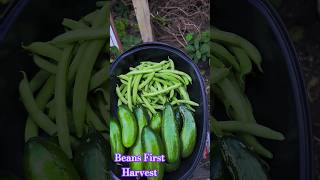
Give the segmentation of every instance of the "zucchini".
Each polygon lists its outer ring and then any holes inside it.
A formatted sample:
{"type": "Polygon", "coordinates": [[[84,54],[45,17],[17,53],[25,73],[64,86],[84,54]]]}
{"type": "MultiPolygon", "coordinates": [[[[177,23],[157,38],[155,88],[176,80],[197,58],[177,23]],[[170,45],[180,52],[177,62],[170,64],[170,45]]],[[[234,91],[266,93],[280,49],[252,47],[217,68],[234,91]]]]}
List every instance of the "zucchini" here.
{"type": "MultiPolygon", "coordinates": [[[[141,138],[144,151],[145,152],[151,153],[152,155],[157,156],[163,155],[163,149],[161,140],[159,135],[153,131],[150,127],[147,126],[143,128],[141,138]]],[[[157,179],[161,180],[163,179],[164,171],[164,163],[162,162],[146,162],[145,165],[145,169],[148,170],[156,170],[157,172],[157,176],[152,177],[148,177],[148,179],[157,179]]]]}
{"type": "MultiPolygon", "coordinates": [[[[140,105],[139,105],[134,108],[134,112],[136,119],[138,123],[139,131],[138,137],[133,147],[132,146],[129,152],[129,154],[132,156],[136,156],[138,155],[142,157],[144,153],[141,141],[141,133],[143,128],[148,124],[147,121],[148,121],[147,118],[148,116],[144,107],[140,105]]],[[[144,166],[144,163],[142,162],[131,162],[130,164],[131,170],[143,170],[144,166]]]]}
{"type": "Polygon", "coordinates": [[[151,120],[150,127],[151,128],[157,133],[160,134],[161,130],[161,126],[162,120],[161,114],[160,112],[156,112],[158,113],[154,114],[151,120]]]}
{"type": "Polygon", "coordinates": [[[25,178],[28,180],[58,180],[56,179],[63,180],[80,180],[80,177],[78,173],[72,163],[64,152],[57,145],[50,141],[40,137],[36,137],[28,140],[25,146],[24,157],[24,166],[25,178]]]}
{"type": "Polygon", "coordinates": [[[136,119],[133,114],[128,107],[129,106],[124,105],[120,105],[118,108],[118,117],[120,122],[122,133],[122,141],[123,145],[127,148],[130,148],[135,143],[138,133],[138,127],[136,119]]]}
{"type": "Polygon", "coordinates": [[[172,172],[177,170],[178,169],[179,169],[181,162],[180,160],[174,163],[165,163],[165,171],[168,172],[172,172]]]}
{"type": "Polygon", "coordinates": [[[255,154],[254,154],[239,140],[235,138],[230,136],[227,136],[222,138],[219,142],[219,143],[221,150],[222,156],[230,173],[234,180],[267,180],[268,176],[265,169],[263,165],[255,154]]]}
{"type": "Polygon", "coordinates": [[[93,180],[91,179],[100,180],[109,180],[109,174],[110,148],[108,144],[101,134],[96,130],[92,128],[83,138],[75,153],[74,163],[75,163],[77,169],[81,176],[81,180],[93,180]]]}
{"type": "Polygon", "coordinates": [[[181,150],[181,144],[179,135],[175,118],[175,115],[172,107],[170,104],[166,103],[163,112],[163,119],[161,129],[165,152],[167,162],[170,163],[174,163],[180,160],[181,150]]]}
{"type": "Polygon", "coordinates": [[[125,152],[125,149],[122,143],[121,133],[121,129],[120,126],[117,121],[113,118],[111,118],[110,121],[109,125],[110,127],[110,136],[111,154],[111,158],[114,159],[114,155],[117,153],[122,154],[125,152]]]}
{"type": "Polygon", "coordinates": [[[211,156],[210,161],[210,176],[212,180],[226,180],[230,179],[227,168],[224,162],[217,139],[212,140],[213,144],[211,147],[210,156],[211,156]]]}
{"type": "Polygon", "coordinates": [[[181,144],[181,156],[184,158],[190,156],[194,149],[196,143],[197,131],[195,121],[192,113],[186,106],[182,105],[179,106],[179,111],[183,120],[183,124],[180,136],[181,144]]]}

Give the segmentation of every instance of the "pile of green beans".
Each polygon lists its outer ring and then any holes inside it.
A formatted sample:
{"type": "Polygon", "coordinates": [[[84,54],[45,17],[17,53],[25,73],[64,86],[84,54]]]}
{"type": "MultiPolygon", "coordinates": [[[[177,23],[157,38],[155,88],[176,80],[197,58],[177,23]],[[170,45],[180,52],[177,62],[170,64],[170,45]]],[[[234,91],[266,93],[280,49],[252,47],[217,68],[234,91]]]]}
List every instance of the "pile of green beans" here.
{"type": "Polygon", "coordinates": [[[32,55],[34,62],[40,69],[29,82],[26,73],[23,72],[23,78],[19,86],[19,90],[22,101],[29,115],[26,122],[25,133],[25,142],[34,137],[39,136],[40,130],[51,136],[57,136],[62,150],[71,158],[72,156],[72,143],[82,136],[89,128],[94,128],[105,133],[108,133],[107,117],[109,112],[108,83],[108,72],[110,61],[105,57],[108,57],[107,52],[105,47],[109,44],[109,36],[107,31],[109,18],[109,4],[105,1],[100,1],[97,4],[98,9],[82,18],[78,21],[69,19],[64,19],[62,24],[67,31],[47,42],[35,42],[22,47],[32,55]]]}
{"type": "Polygon", "coordinates": [[[263,126],[257,123],[253,114],[253,108],[248,98],[245,94],[245,79],[247,75],[251,73],[254,64],[261,73],[263,68],[261,67],[262,59],[261,55],[257,48],[251,43],[245,39],[233,33],[223,31],[216,28],[212,28],[211,33],[211,50],[210,52],[212,61],[210,62],[211,74],[210,82],[211,84],[211,94],[213,94],[213,100],[211,100],[213,114],[211,117],[211,130],[216,136],[220,137],[226,134],[234,133],[240,136],[245,143],[257,153],[268,158],[272,158],[273,154],[267,149],[259,143],[256,137],[260,137],[275,140],[284,140],[284,136],[279,132],[263,126]],[[228,117],[235,121],[219,121],[214,117],[215,111],[215,105],[214,103],[217,98],[224,104],[228,117]]]}
{"type": "Polygon", "coordinates": [[[174,61],[168,57],[168,60],[164,60],[160,62],[143,61],[135,67],[130,67],[128,73],[122,74],[118,76],[120,83],[116,88],[116,92],[118,97],[118,106],[122,104],[127,104],[130,110],[136,105],[141,104],[147,108],[150,114],[155,114],[159,110],[163,110],[165,102],[170,102],[171,105],[180,104],[186,104],[190,110],[194,111],[193,106],[199,106],[199,104],[191,100],[187,91],[187,86],[192,83],[191,77],[186,73],[175,69],[174,61]]]}

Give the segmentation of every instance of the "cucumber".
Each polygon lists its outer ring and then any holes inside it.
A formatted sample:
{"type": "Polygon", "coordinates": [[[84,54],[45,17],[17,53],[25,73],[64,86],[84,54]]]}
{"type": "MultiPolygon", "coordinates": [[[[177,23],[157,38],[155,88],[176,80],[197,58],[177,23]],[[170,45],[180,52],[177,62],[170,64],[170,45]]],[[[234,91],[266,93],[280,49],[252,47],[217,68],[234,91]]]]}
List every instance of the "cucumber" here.
{"type": "Polygon", "coordinates": [[[263,165],[255,154],[254,154],[239,140],[235,138],[230,136],[225,136],[227,137],[224,137],[219,141],[219,145],[221,149],[222,156],[230,173],[234,180],[267,180],[268,176],[265,169],[263,165]]]}
{"type": "Polygon", "coordinates": [[[150,127],[151,128],[157,133],[160,134],[161,130],[161,126],[162,120],[161,114],[160,112],[156,112],[158,113],[154,114],[151,120],[150,127]]]}
{"type": "Polygon", "coordinates": [[[138,127],[137,122],[133,114],[128,107],[129,106],[124,105],[120,105],[118,108],[118,117],[120,122],[122,133],[122,141],[123,145],[127,148],[130,148],[135,143],[138,133],[138,127]]]}
{"type": "Polygon", "coordinates": [[[68,158],[66,154],[55,144],[43,138],[35,137],[28,140],[25,146],[24,157],[24,166],[25,178],[28,180],[58,180],[56,179],[63,180],[80,180],[80,177],[72,163],[68,158]]]}
{"type": "Polygon", "coordinates": [[[175,171],[180,167],[181,161],[180,160],[174,163],[165,163],[165,171],[167,172],[171,172],[175,171]]]}
{"type": "Polygon", "coordinates": [[[100,180],[105,180],[109,179],[109,164],[110,158],[109,156],[110,152],[110,148],[107,142],[100,133],[96,130],[92,128],[83,138],[75,153],[74,163],[75,163],[77,169],[81,176],[81,180],[93,180],[91,179],[100,180]]]}
{"type": "Polygon", "coordinates": [[[122,154],[124,154],[125,150],[125,149],[122,143],[121,133],[121,129],[119,124],[118,124],[117,120],[116,120],[112,118],[111,117],[109,125],[110,127],[110,136],[111,154],[111,158],[114,159],[114,155],[117,153],[122,154]]]}
{"type": "MultiPolygon", "coordinates": [[[[162,142],[159,135],[153,131],[150,127],[147,126],[143,128],[141,138],[144,151],[144,152],[148,152],[152,154],[152,155],[156,155],[158,156],[163,155],[163,151],[162,142]]],[[[162,162],[146,162],[145,165],[145,169],[148,170],[157,170],[157,176],[152,177],[148,177],[148,179],[159,179],[159,180],[163,179],[164,171],[164,163],[162,162]]]]}
{"type": "MultiPolygon", "coordinates": [[[[147,118],[148,116],[144,107],[140,105],[139,105],[134,108],[134,112],[136,119],[138,123],[139,131],[138,137],[134,145],[130,150],[129,153],[131,156],[135,156],[139,155],[139,156],[143,157],[144,152],[141,141],[141,133],[143,128],[149,123],[146,122],[148,122],[147,118]]],[[[131,162],[130,164],[131,170],[143,170],[144,168],[144,163],[142,162],[131,162]]]]}
{"type": "Polygon", "coordinates": [[[183,121],[181,117],[181,115],[178,108],[175,108],[175,117],[177,125],[178,131],[179,132],[181,132],[181,130],[183,122],[181,121],[183,121]]]}
{"type": "Polygon", "coordinates": [[[166,103],[163,112],[163,119],[162,123],[161,130],[165,152],[167,162],[170,163],[174,163],[180,160],[180,158],[181,144],[179,135],[175,118],[175,115],[172,107],[170,104],[166,103]]]}
{"type": "Polygon", "coordinates": [[[197,130],[194,118],[192,113],[186,106],[182,105],[179,106],[179,111],[183,120],[183,124],[180,136],[181,144],[181,156],[184,158],[190,156],[194,149],[196,143],[197,131],[197,130]]]}
{"type": "Polygon", "coordinates": [[[230,179],[227,168],[224,162],[217,139],[212,140],[213,144],[211,147],[210,158],[210,176],[212,180],[225,180],[230,179]]]}

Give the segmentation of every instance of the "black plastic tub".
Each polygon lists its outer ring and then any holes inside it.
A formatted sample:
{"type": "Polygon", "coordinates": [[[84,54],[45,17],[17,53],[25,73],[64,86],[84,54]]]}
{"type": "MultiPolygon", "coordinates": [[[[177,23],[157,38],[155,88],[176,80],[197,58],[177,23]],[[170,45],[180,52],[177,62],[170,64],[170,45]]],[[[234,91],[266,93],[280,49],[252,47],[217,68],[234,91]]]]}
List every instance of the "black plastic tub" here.
{"type": "Polygon", "coordinates": [[[263,58],[263,64],[264,74],[257,73],[247,81],[247,93],[253,105],[255,117],[259,123],[275,129],[285,134],[286,138],[284,142],[265,141],[261,142],[266,145],[274,154],[274,158],[268,161],[271,167],[270,174],[272,179],[309,180],[313,179],[313,161],[310,120],[305,88],[295,51],[284,26],[276,12],[267,2],[259,0],[215,0],[213,5],[213,11],[214,15],[212,21],[213,25],[223,30],[233,32],[242,36],[255,44],[262,54],[263,58]]]}
{"type": "Polygon", "coordinates": [[[64,17],[79,19],[84,15],[96,9],[95,1],[89,0],[67,0],[34,0],[30,1],[26,0],[21,0],[16,2],[6,17],[1,22],[0,29],[0,101],[0,172],[10,172],[23,179],[23,162],[24,136],[24,131],[27,114],[19,98],[19,94],[18,89],[19,83],[22,78],[20,71],[25,71],[31,78],[39,69],[34,64],[31,56],[21,48],[21,43],[28,44],[34,41],[47,41],[59,34],[66,32],[61,24],[64,17]]]}
{"type": "MultiPolygon", "coordinates": [[[[111,101],[111,107],[117,107],[117,97],[115,90],[118,75],[128,72],[130,67],[137,65],[142,61],[152,61],[159,62],[168,58],[168,56],[174,61],[176,68],[189,74],[192,79],[192,85],[188,85],[188,91],[191,99],[199,103],[200,105],[196,110],[194,115],[196,120],[197,132],[197,137],[195,149],[191,156],[182,160],[181,166],[178,170],[171,173],[165,173],[164,179],[171,179],[175,180],[180,179],[187,179],[192,173],[199,163],[202,157],[205,145],[207,128],[208,128],[208,109],[206,93],[203,79],[196,65],[192,63],[190,58],[184,53],[178,49],[166,44],[153,42],[155,43],[146,43],[135,47],[129,50],[118,57],[112,65],[110,70],[111,78],[110,88],[114,90],[110,93],[111,101]]],[[[113,164],[113,171],[112,175],[114,179],[120,178],[119,173],[119,168],[113,164]]],[[[111,110],[114,116],[116,117],[117,108],[112,108],[111,110]]]]}

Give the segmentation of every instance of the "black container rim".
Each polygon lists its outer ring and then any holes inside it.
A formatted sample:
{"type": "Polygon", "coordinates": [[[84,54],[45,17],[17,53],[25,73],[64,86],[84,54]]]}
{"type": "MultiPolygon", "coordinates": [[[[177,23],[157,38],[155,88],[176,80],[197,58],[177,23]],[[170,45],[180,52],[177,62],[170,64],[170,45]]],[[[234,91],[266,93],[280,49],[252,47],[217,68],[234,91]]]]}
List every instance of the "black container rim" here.
{"type": "MultiPolygon", "coordinates": [[[[157,48],[169,51],[174,53],[181,57],[188,62],[195,71],[197,77],[200,81],[200,86],[201,92],[204,96],[203,100],[204,108],[203,110],[205,122],[207,122],[203,125],[201,137],[201,142],[205,142],[200,144],[199,151],[197,154],[194,162],[188,171],[181,177],[179,179],[183,180],[186,179],[192,175],[192,173],[196,168],[200,162],[201,159],[205,148],[205,143],[207,136],[208,124],[208,104],[207,95],[205,91],[205,86],[204,81],[199,69],[185,53],[181,50],[168,44],[160,42],[146,42],[133,47],[130,49],[126,51],[115,59],[112,63],[110,69],[110,76],[111,76],[120,61],[128,56],[133,53],[139,51],[146,49],[153,48],[157,48]]],[[[110,176],[114,179],[119,179],[112,171],[110,176]]]]}
{"type": "Polygon", "coordinates": [[[18,17],[25,6],[29,1],[30,0],[17,0],[11,10],[7,13],[0,26],[0,42],[2,42],[6,36],[6,35],[9,31],[16,19],[18,17]]]}
{"type": "Polygon", "coordinates": [[[285,26],[277,12],[269,2],[265,0],[247,0],[250,4],[259,10],[264,16],[268,22],[273,32],[279,32],[274,34],[284,54],[287,64],[289,64],[288,69],[292,76],[290,76],[294,94],[297,100],[295,105],[298,112],[299,118],[298,124],[299,138],[299,159],[300,179],[313,179],[314,177],[313,147],[311,138],[312,136],[312,132],[310,116],[310,112],[308,101],[307,103],[306,89],[299,63],[297,54],[292,42],[291,41],[285,26]]]}

